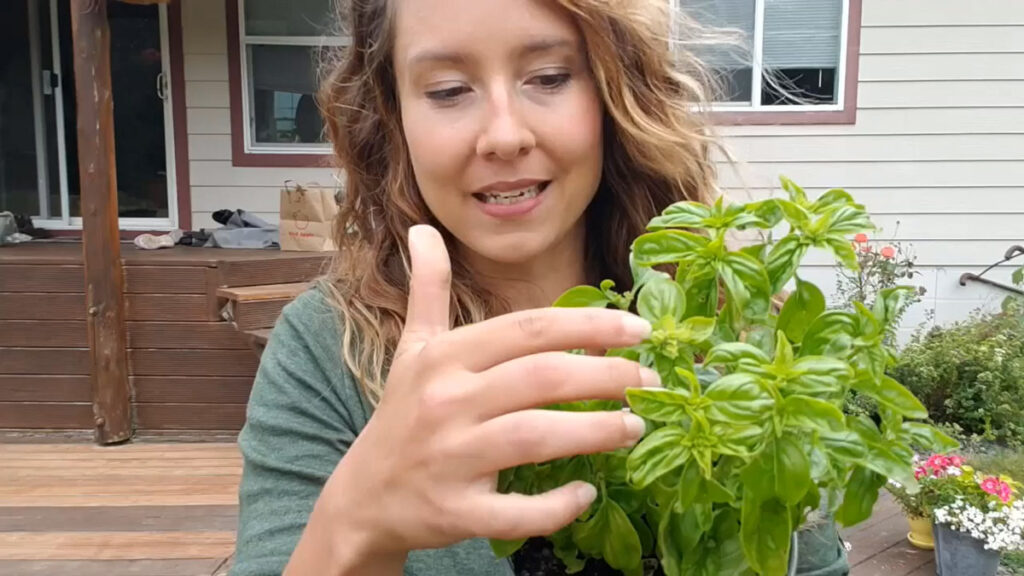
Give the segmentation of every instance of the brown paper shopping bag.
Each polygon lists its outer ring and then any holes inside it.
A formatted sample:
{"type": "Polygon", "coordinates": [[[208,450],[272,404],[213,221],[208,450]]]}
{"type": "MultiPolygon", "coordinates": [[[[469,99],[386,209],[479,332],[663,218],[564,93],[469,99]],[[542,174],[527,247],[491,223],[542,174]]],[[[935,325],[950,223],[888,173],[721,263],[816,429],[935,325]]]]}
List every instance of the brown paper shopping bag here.
{"type": "Polygon", "coordinates": [[[285,251],[335,251],[336,247],[333,236],[334,223],[338,210],[335,190],[313,183],[303,186],[289,180],[281,190],[279,223],[280,239],[280,250],[285,251]]]}

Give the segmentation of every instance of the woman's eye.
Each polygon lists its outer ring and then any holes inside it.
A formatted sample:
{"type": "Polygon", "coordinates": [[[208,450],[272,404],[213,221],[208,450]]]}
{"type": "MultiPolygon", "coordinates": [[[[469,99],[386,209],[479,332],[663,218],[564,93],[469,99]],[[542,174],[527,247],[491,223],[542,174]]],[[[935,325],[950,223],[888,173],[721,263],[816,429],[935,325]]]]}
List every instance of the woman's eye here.
{"type": "Polygon", "coordinates": [[[445,103],[453,101],[468,91],[468,87],[462,86],[456,86],[448,88],[426,92],[427,98],[438,102],[445,103]]]}
{"type": "Polygon", "coordinates": [[[565,85],[569,80],[571,76],[567,71],[562,73],[554,73],[535,76],[532,80],[542,88],[550,90],[559,88],[565,85]]]}

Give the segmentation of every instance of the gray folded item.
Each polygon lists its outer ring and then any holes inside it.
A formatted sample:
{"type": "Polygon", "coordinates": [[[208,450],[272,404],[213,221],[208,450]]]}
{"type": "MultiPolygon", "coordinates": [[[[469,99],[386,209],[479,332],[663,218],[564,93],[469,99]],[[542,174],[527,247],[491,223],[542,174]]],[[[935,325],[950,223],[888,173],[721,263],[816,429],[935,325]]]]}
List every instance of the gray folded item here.
{"type": "Polygon", "coordinates": [[[221,229],[207,231],[211,235],[203,247],[228,248],[274,248],[279,247],[279,228],[243,210],[234,210],[221,229]]]}

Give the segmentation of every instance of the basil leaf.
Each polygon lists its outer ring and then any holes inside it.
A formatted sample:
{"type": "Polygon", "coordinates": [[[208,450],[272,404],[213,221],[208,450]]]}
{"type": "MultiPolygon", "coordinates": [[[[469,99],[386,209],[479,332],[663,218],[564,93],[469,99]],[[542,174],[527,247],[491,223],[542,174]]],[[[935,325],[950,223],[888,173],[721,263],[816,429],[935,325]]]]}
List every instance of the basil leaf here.
{"type": "Polygon", "coordinates": [[[674,390],[664,389],[641,389],[633,388],[626,390],[626,397],[632,412],[649,420],[660,422],[679,422],[687,417],[687,407],[692,406],[693,402],[688,391],[681,389],[674,390]]]}
{"type": "Polygon", "coordinates": [[[635,254],[631,251],[629,257],[630,268],[633,281],[633,292],[635,293],[647,283],[656,278],[672,278],[669,274],[647,267],[637,265],[635,258],[635,254]]]}
{"type": "Polygon", "coordinates": [[[879,380],[869,377],[858,378],[854,383],[854,389],[874,399],[895,411],[909,418],[916,419],[925,419],[929,416],[927,410],[923,405],[913,394],[897,381],[888,376],[884,376],[879,380]]]}
{"type": "Polygon", "coordinates": [[[862,208],[855,205],[840,205],[825,212],[828,223],[826,233],[831,236],[840,236],[873,230],[874,226],[867,212],[862,208]]]}
{"type": "Polygon", "coordinates": [[[671,279],[665,278],[661,279],[655,279],[647,283],[641,290],[637,301],[638,311],[642,317],[652,322],[660,321],[665,316],[677,321],[682,319],[686,308],[685,301],[685,294],[681,286],[671,279]]]}
{"type": "Polygon", "coordinates": [[[661,215],[654,218],[648,223],[648,230],[654,231],[669,228],[696,228],[703,227],[705,220],[711,216],[711,209],[705,205],[700,203],[686,201],[673,204],[664,210],[661,215]]]}
{"type": "Polygon", "coordinates": [[[850,270],[859,270],[859,265],[855,250],[851,245],[849,241],[842,237],[829,237],[825,239],[825,244],[833,254],[838,261],[846,268],[850,270]]]}
{"type": "Polygon", "coordinates": [[[762,419],[774,404],[774,400],[758,377],[744,373],[735,373],[723,377],[711,384],[705,392],[704,397],[712,402],[708,408],[707,414],[710,419],[731,424],[741,422],[755,422],[762,419]]]}
{"type": "Polygon", "coordinates": [[[812,322],[825,311],[826,303],[823,293],[814,284],[804,281],[796,276],[796,291],[788,297],[780,313],[777,323],[777,328],[783,331],[788,339],[792,342],[797,343],[801,342],[812,322]]]}
{"type": "Polygon", "coordinates": [[[851,347],[855,336],[859,334],[859,323],[857,318],[854,314],[844,311],[828,311],[818,317],[810,326],[805,334],[801,348],[801,355],[806,356],[820,355],[825,356],[840,356],[846,353],[851,347]]]}
{"type": "Polygon", "coordinates": [[[695,459],[690,459],[684,467],[679,484],[679,497],[677,505],[680,510],[685,510],[693,504],[699,496],[704,496],[704,479],[699,466],[695,459]]]}
{"type": "Polygon", "coordinates": [[[680,272],[685,272],[681,279],[681,284],[684,288],[686,308],[684,317],[688,318],[696,316],[705,317],[714,317],[719,306],[719,297],[718,278],[714,268],[705,262],[698,261],[691,264],[689,269],[680,268],[680,272]]]}
{"type": "Polygon", "coordinates": [[[770,293],[775,294],[781,291],[788,281],[793,278],[808,248],[800,236],[790,235],[776,243],[769,254],[766,269],[770,284],[770,293]]]}
{"type": "Polygon", "coordinates": [[[897,320],[897,316],[907,304],[915,295],[914,289],[906,286],[900,286],[881,290],[876,297],[874,304],[873,314],[878,321],[883,330],[890,329],[897,320]]]}
{"type": "Polygon", "coordinates": [[[723,365],[729,366],[744,361],[748,361],[759,365],[768,364],[772,361],[766,354],[756,347],[746,343],[738,342],[729,342],[717,345],[709,351],[704,360],[704,366],[723,365]]]}
{"type": "Polygon", "coordinates": [[[755,214],[764,224],[766,228],[773,228],[781,222],[784,216],[778,201],[775,199],[768,199],[758,202],[750,203],[746,205],[746,210],[751,213],[755,214]]]}
{"type": "Polygon", "coordinates": [[[676,337],[681,341],[690,344],[699,344],[709,339],[713,333],[715,328],[715,319],[703,317],[692,317],[685,319],[676,330],[676,337]]]}
{"type": "Polygon", "coordinates": [[[558,531],[548,538],[553,544],[555,556],[559,558],[566,566],[568,575],[580,572],[586,564],[586,560],[579,557],[579,549],[573,539],[572,534],[572,524],[558,531]]]}
{"type": "Polygon", "coordinates": [[[842,360],[825,356],[807,356],[796,359],[790,369],[790,374],[785,385],[785,393],[790,394],[799,394],[816,397],[823,397],[827,398],[842,395],[846,385],[853,379],[853,370],[842,360]]]}
{"type": "Polygon", "coordinates": [[[602,557],[610,567],[625,571],[641,566],[642,561],[642,548],[639,536],[630,519],[618,504],[612,500],[608,500],[604,507],[607,511],[607,532],[604,536],[602,550],[602,557]]]}
{"type": "Polygon", "coordinates": [[[692,233],[679,230],[663,230],[642,235],[635,240],[632,247],[635,257],[636,263],[641,266],[651,266],[663,264],[673,264],[690,260],[702,249],[707,246],[708,242],[707,238],[692,233]]]}
{"type": "Polygon", "coordinates": [[[933,426],[922,423],[914,422],[903,422],[902,427],[903,431],[907,434],[912,442],[923,449],[939,453],[959,449],[961,445],[957,441],[939,430],[933,426]]]}
{"type": "Polygon", "coordinates": [[[497,558],[505,558],[510,556],[520,549],[525,543],[527,539],[514,540],[506,540],[490,539],[489,542],[493,552],[497,558]]]}
{"type": "Polygon", "coordinates": [[[840,409],[829,402],[808,396],[793,395],[785,398],[785,409],[788,425],[797,428],[829,432],[841,432],[844,428],[844,416],[840,409]]]}
{"type": "Polygon", "coordinates": [[[740,538],[747,561],[757,574],[765,576],[785,576],[788,572],[789,553],[792,540],[792,517],[788,508],[776,499],[761,500],[752,494],[744,494],[741,510],[741,527],[740,538]]]}
{"type": "Polygon", "coordinates": [[[791,436],[785,435],[776,439],[773,452],[774,462],[775,494],[784,502],[790,505],[794,505],[800,501],[811,487],[810,463],[805,451],[791,436]]]}
{"type": "Polygon", "coordinates": [[[627,469],[630,479],[638,489],[643,489],[662,476],[684,465],[690,456],[690,450],[683,442],[687,433],[680,427],[671,425],[657,429],[642,440],[631,452],[627,461],[627,469]]]}
{"type": "Polygon", "coordinates": [[[833,457],[849,462],[858,462],[867,456],[867,450],[861,436],[850,430],[835,432],[822,432],[819,437],[820,441],[833,457]]]}
{"type": "Polygon", "coordinates": [[[843,205],[848,205],[860,208],[864,207],[855,202],[852,196],[844,190],[838,189],[833,189],[828,191],[818,198],[812,205],[810,209],[816,213],[821,213],[827,209],[843,205]]]}
{"type": "Polygon", "coordinates": [[[859,466],[854,468],[847,485],[843,501],[835,515],[836,521],[847,527],[854,525],[869,518],[879,494],[879,490],[886,482],[885,477],[865,468],[859,466]]]}
{"type": "Polygon", "coordinates": [[[768,274],[761,263],[749,255],[739,252],[732,252],[726,254],[720,262],[718,268],[718,272],[726,287],[729,296],[735,306],[749,319],[756,319],[764,317],[768,314],[772,292],[768,274]]]}
{"type": "Polygon", "coordinates": [[[604,293],[598,288],[591,286],[577,286],[563,293],[553,304],[554,307],[606,307],[610,301],[604,293]]]}
{"type": "Polygon", "coordinates": [[[783,188],[789,195],[791,201],[802,205],[806,205],[808,200],[805,192],[802,188],[789,178],[784,176],[780,176],[780,181],[783,188]]]}
{"type": "Polygon", "coordinates": [[[782,213],[785,220],[795,229],[802,230],[807,227],[811,220],[811,215],[806,208],[798,203],[788,200],[778,199],[776,201],[782,213]]]}

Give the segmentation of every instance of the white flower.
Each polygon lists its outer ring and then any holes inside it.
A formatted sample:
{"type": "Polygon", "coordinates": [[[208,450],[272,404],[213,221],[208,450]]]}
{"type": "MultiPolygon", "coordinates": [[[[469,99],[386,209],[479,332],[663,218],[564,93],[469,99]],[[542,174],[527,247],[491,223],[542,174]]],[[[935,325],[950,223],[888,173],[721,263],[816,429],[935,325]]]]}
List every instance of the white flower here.
{"type": "Polygon", "coordinates": [[[1018,501],[1009,506],[1002,506],[990,501],[986,511],[965,503],[959,498],[950,505],[938,508],[934,512],[935,523],[948,525],[953,529],[963,532],[983,542],[986,549],[1000,551],[1009,551],[1024,550],[1024,501],[1018,501]]]}

